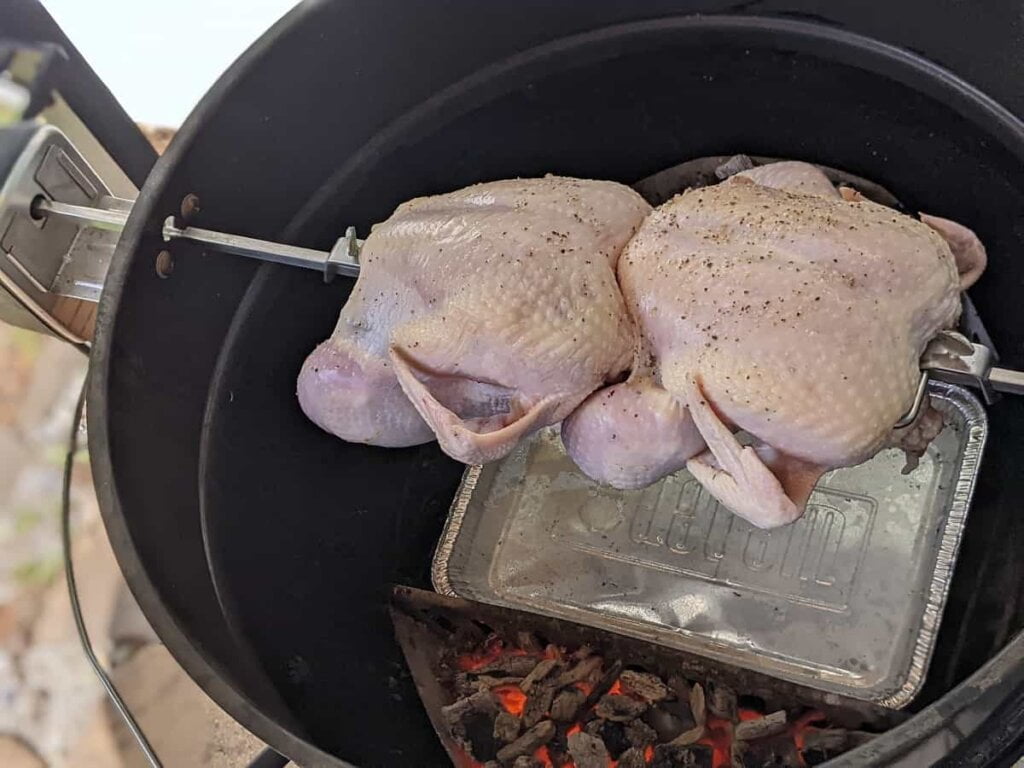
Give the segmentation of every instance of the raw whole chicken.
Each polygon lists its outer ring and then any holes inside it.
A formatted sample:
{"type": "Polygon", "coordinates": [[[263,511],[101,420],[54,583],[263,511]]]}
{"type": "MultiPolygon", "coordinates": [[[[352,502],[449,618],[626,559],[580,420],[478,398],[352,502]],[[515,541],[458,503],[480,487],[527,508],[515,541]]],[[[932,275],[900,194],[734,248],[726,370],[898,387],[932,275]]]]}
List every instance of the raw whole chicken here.
{"type": "Polygon", "coordinates": [[[503,457],[526,434],[564,419],[591,392],[629,370],[635,335],[614,274],[621,251],[651,209],[632,189],[617,183],[550,177],[478,184],[452,193],[416,199],[401,205],[388,220],[374,228],[361,250],[361,273],[332,335],[307,358],[297,382],[300,407],[320,427],[346,440],[382,446],[408,446],[437,438],[448,455],[467,463],[482,463],[503,457]]]}
{"type": "Polygon", "coordinates": [[[837,191],[817,168],[803,163],[783,162],[748,170],[716,186],[686,191],[650,214],[619,261],[618,281],[639,329],[640,341],[630,380],[596,391],[562,425],[563,442],[576,463],[592,478],[622,488],[640,488],[684,466],[722,503],[758,527],[779,526],[799,517],[817,479],[828,469],[860,463],[886,445],[901,444],[917,452],[942,428],[941,416],[927,407],[914,425],[894,433],[893,426],[912,405],[919,376],[918,361],[927,343],[940,330],[954,325],[960,312],[960,291],[976,279],[985,265],[985,250],[971,230],[944,219],[921,217],[926,224],[864,199],[851,190],[837,191]],[[740,429],[754,440],[744,447],[733,434],[740,429]]]}

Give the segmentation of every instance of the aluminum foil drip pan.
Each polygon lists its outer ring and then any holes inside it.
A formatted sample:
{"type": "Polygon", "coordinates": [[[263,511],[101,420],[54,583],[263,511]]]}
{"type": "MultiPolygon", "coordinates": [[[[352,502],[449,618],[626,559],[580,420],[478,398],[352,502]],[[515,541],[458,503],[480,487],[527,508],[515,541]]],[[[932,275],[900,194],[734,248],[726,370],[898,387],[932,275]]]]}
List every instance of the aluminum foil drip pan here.
{"type": "Polygon", "coordinates": [[[943,411],[947,425],[912,472],[903,475],[903,452],[887,449],[863,465],[830,472],[819,482],[803,518],[788,527],[762,532],[724,509],[684,470],[641,491],[616,491],[586,478],[564,454],[556,428],[541,431],[501,462],[467,469],[433,560],[433,584],[440,593],[548,614],[660,643],[813,687],[896,708],[906,706],[921,688],[935,643],[987,433],[986,412],[974,396],[957,386],[931,382],[932,401],[943,411]]]}

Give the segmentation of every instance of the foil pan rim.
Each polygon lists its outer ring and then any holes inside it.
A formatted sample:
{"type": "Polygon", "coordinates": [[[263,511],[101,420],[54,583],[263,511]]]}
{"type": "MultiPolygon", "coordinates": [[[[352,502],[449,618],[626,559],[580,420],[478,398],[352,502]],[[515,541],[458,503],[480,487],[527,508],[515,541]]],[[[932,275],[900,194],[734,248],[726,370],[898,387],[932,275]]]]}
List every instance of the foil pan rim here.
{"type": "Polygon", "coordinates": [[[431,563],[431,581],[437,593],[454,598],[459,596],[451,582],[448,564],[452,556],[472,497],[483,469],[483,465],[469,465],[465,471],[451,506],[431,563]]]}
{"type": "Polygon", "coordinates": [[[936,395],[960,410],[967,426],[962,458],[954,492],[946,514],[937,552],[935,569],[930,580],[920,628],[912,651],[909,671],[902,685],[891,694],[875,700],[879,705],[893,709],[900,709],[908,705],[922,688],[936,643],[960,548],[988,433],[987,411],[975,395],[962,387],[941,382],[929,382],[930,394],[936,395]]]}

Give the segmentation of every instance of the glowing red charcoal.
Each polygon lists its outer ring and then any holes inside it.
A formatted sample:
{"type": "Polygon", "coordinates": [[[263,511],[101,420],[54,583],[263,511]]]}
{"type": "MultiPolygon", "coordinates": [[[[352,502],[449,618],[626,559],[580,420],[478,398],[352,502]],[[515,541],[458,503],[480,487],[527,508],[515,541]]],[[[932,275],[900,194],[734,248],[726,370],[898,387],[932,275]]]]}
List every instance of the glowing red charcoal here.
{"type": "Polygon", "coordinates": [[[805,731],[811,724],[821,722],[826,720],[825,715],[818,710],[813,710],[804,714],[794,722],[791,728],[792,737],[797,748],[802,752],[805,748],[805,731]]]}
{"type": "Polygon", "coordinates": [[[705,729],[705,735],[698,743],[712,748],[712,768],[730,768],[732,764],[732,723],[728,720],[712,716],[708,716],[705,729]]]}
{"type": "MultiPolygon", "coordinates": [[[[710,749],[711,768],[731,768],[737,755],[757,761],[762,751],[767,761],[782,760],[780,765],[806,767],[803,754],[809,743],[813,746],[817,728],[822,728],[826,717],[817,710],[809,711],[787,725],[784,710],[767,715],[752,697],[748,697],[739,708],[733,698],[733,719],[707,713],[702,737],[698,742],[704,761],[710,749]]],[[[481,675],[509,674],[516,664],[510,663],[510,657],[527,657],[535,665],[545,659],[554,659],[569,668],[579,661],[576,656],[560,646],[532,643],[529,650],[506,645],[495,635],[476,650],[457,657],[457,668],[471,675],[466,676],[471,683],[481,675]]],[[[580,720],[566,727],[561,718],[548,711],[542,716],[551,719],[548,725],[566,729],[547,745],[538,747],[532,754],[536,764],[545,768],[578,768],[566,748],[567,737],[583,732],[583,722],[588,722],[587,733],[600,740],[616,737],[604,733],[604,726],[620,725],[610,713],[594,707],[594,702],[589,700],[586,710],[575,710],[580,720]]],[[[606,688],[608,680],[619,671],[604,671],[605,677],[594,675],[571,683],[584,697],[591,697],[599,685],[606,695],[640,702],[642,694],[627,676],[626,684],[619,678],[606,688]]],[[[523,717],[530,696],[514,683],[502,683],[489,690],[503,711],[517,717],[523,717]]],[[[639,751],[648,767],[653,764],[660,748],[648,743],[641,751],[632,747],[629,765],[636,765],[639,751]]],[[[466,752],[455,756],[456,768],[483,768],[483,764],[466,752]]],[[[610,748],[598,762],[607,761],[606,768],[617,768],[621,761],[609,756],[610,748]]],[[[546,668],[536,676],[541,680],[551,669],[546,668]]],[[[672,756],[671,746],[661,750],[672,756]]],[[[727,712],[719,706],[720,715],[727,712]]]]}
{"type": "Polygon", "coordinates": [[[541,762],[544,768],[554,768],[554,765],[551,759],[550,755],[546,746],[540,746],[534,753],[534,757],[541,762]]]}
{"type": "Polygon", "coordinates": [[[469,754],[457,747],[455,747],[456,753],[454,757],[454,761],[456,764],[456,768],[483,768],[483,763],[474,760],[469,754]]]}
{"type": "Polygon", "coordinates": [[[498,700],[501,706],[508,712],[517,716],[521,716],[523,712],[527,699],[527,697],[517,685],[501,685],[490,690],[498,700]]]}
{"type": "Polygon", "coordinates": [[[463,671],[472,671],[486,666],[494,662],[501,657],[504,647],[502,641],[495,636],[491,636],[486,642],[480,652],[464,654],[457,659],[459,668],[463,671]]]}

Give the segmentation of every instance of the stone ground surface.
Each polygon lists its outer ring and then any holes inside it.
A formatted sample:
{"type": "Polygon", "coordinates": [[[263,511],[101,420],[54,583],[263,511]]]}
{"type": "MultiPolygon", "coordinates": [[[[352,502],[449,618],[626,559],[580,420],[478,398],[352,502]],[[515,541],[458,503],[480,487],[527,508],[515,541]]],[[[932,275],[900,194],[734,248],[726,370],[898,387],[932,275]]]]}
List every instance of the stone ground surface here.
{"type": "MultiPolygon", "coordinates": [[[[63,456],[75,401],[85,373],[85,359],[77,351],[57,341],[0,324],[0,766],[6,768],[140,768],[146,764],[88,666],[77,640],[61,568],[59,509],[63,456]]],[[[102,527],[92,487],[87,455],[83,452],[76,466],[73,497],[74,551],[81,599],[94,646],[166,767],[189,766],[232,768],[246,765],[263,746],[208,699],[180,668],[150,630],[125,585],[102,527]]]]}

